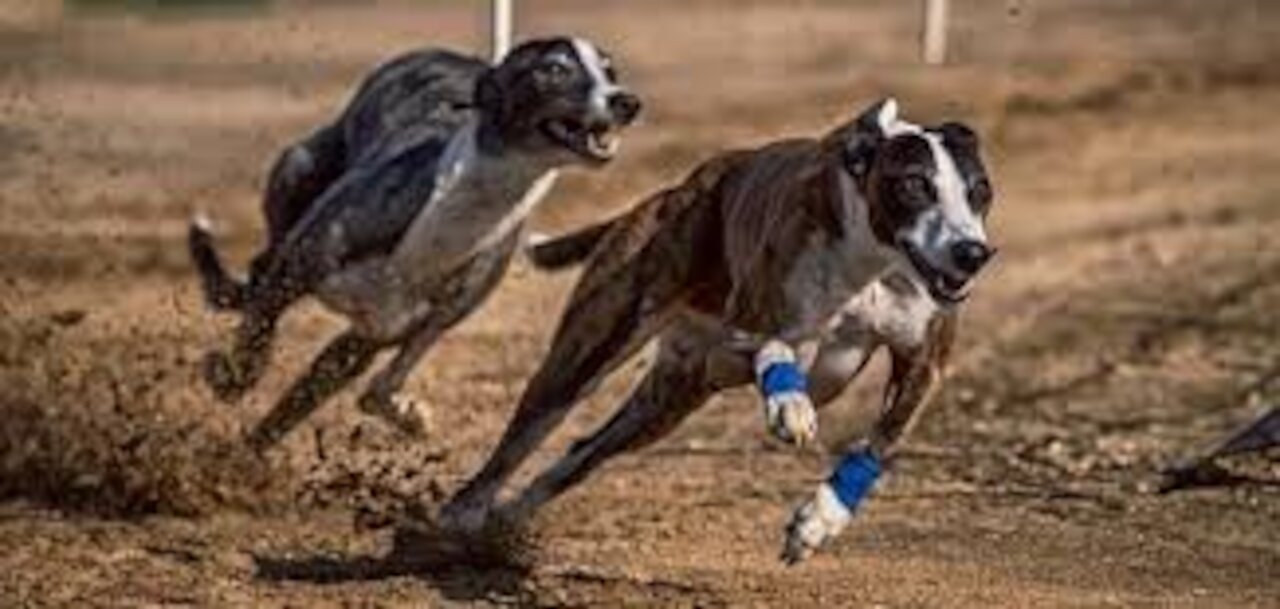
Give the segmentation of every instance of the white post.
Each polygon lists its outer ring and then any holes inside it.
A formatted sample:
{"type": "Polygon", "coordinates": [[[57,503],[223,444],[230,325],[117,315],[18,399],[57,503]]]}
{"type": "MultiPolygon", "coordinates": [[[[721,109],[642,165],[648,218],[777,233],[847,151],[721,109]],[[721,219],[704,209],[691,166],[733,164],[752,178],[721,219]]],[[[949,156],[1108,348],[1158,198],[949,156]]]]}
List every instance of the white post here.
{"type": "Polygon", "coordinates": [[[924,62],[930,65],[940,65],[946,61],[946,54],[949,8],[949,0],[924,0],[924,19],[922,35],[922,57],[924,62]]]}
{"type": "Polygon", "coordinates": [[[505,55],[511,47],[514,26],[513,9],[513,0],[491,0],[491,28],[490,32],[491,50],[491,56],[494,63],[499,62],[505,55]]]}

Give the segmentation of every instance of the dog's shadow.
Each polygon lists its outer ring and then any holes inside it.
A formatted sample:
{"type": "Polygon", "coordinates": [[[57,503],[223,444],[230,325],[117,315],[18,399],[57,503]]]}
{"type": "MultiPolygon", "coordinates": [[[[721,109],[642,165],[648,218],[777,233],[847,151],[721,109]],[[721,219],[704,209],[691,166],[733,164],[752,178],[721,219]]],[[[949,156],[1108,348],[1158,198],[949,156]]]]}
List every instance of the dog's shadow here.
{"type": "Polygon", "coordinates": [[[532,543],[525,534],[513,532],[489,532],[483,535],[462,536],[444,531],[430,523],[399,524],[395,529],[392,548],[384,555],[335,556],[331,553],[299,558],[283,558],[255,555],[256,578],[273,582],[303,582],[323,585],[375,581],[403,577],[416,577],[427,582],[449,600],[463,602],[487,600],[525,604],[532,602],[532,592],[526,583],[532,572],[532,543]]]}

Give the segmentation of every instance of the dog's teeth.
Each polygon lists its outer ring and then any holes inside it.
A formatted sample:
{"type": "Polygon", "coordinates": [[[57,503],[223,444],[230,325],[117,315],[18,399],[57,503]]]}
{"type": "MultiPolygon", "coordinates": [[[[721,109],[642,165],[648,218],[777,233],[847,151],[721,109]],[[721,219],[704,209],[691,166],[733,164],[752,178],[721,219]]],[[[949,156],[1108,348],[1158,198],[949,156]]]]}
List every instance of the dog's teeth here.
{"type": "Polygon", "coordinates": [[[607,154],[612,155],[616,153],[620,144],[620,139],[611,135],[607,135],[602,138],[603,148],[607,154]]]}
{"type": "Polygon", "coordinates": [[[620,139],[610,132],[597,132],[590,133],[589,138],[590,147],[597,153],[603,156],[612,156],[617,152],[620,143],[620,139]]]}

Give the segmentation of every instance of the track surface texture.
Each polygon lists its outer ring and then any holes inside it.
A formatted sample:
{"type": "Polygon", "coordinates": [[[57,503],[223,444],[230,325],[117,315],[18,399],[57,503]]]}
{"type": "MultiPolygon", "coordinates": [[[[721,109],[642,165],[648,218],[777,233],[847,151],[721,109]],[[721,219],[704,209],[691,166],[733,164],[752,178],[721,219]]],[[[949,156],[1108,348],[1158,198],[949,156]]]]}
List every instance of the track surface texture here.
{"type": "MultiPolygon", "coordinates": [[[[579,32],[600,41],[649,104],[644,123],[628,133],[620,160],[600,174],[569,174],[535,218],[539,230],[562,231],[618,211],[717,150],[826,129],[882,95],[895,94],[915,120],[966,119],[984,136],[998,196],[990,231],[1003,251],[966,308],[954,371],[876,496],[837,543],[805,565],[787,569],[777,559],[786,517],[822,475],[833,452],[863,431],[877,409],[882,361],[822,417],[822,445],[800,453],[768,440],[754,395],[723,395],[656,447],[617,460],[542,513],[506,561],[482,560],[417,525],[485,458],[544,348],[574,274],[542,275],[519,263],[491,301],[432,352],[409,384],[435,411],[430,439],[409,443],[363,416],[343,394],[263,461],[245,453],[237,441],[338,325],[314,304],[288,316],[273,373],[240,407],[221,406],[198,381],[198,359],[233,323],[202,310],[182,242],[185,220],[197,209],[213,215],[234,263],[244,264],[259,239],[258,192],[277,149],[337,110],[357,77],[384,57],[419,44],[483,47],[479,2],[281,2],[226,13],[125,13],[61,9],[50,0],[0,2],[0,606],[445,606],[1280,607],[1280,465],[1265,456],[1228,463],[1235,485],[1159,496],[1157,471],[1249,420],[1280,397],[1280,214],[1280,2],[1185,0],[956,2],[951,65],[931,69],[916,62],[917,2],[538,1],[519,15],[524,34],[579,32]]],[[[639,360],[600,391],[533,460],[542,466],[608,414],[645,364],[639,360]]]]}

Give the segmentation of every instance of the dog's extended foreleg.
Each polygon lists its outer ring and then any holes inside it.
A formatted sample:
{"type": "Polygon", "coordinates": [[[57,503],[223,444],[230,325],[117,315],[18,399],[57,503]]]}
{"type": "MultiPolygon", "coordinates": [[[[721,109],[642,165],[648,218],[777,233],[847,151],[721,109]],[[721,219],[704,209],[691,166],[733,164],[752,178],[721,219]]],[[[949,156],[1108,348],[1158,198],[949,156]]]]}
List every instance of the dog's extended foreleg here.
{"type": "Polygon", "coordinates": [[[268,414],[247,437],[248,444],[257,451],[264,451],[274,446],[288,433],[318,408],[329,398],[356,378],[372,363],[380,348],[378,343],[347,331],[329,343],[319,356],[313,361],[308,372],[294,383],[268,414]]]}
{"type": "Polygon", "coordinates": [[[813,497],[796,510],[788,527],[783,559],[790,565],[803,560],[845,528],[860,504],[873,489],[881,473],[883,459],[917,419],[943,372],[955,334],[955,316],[944,313],[931,319],[924,345],[908,350],[895,350],[890,381],[886,388],[885,407],[872,432],[869,442],[857,444],[841,459],[827,481],[819,485],[813,497]]]}
{"type": "MultiPolygon", "coordinates": [[[[779,440],[801,446],[814,442],[817,432],[817,414],[810,395],[806,361],[812,362],[813,356],[803,357],[786,342],[775,339],[767,342],[755,355],[756,382],[764,404],[764,414],[767,427],[779,440]]],[[[811,351],[816,350],[816,344],[808,343],[801,349],[811,351]]]]}
{"type": "Polygon", "coordinates": [[[358,401],[361,411],[384,419],[398,430],[412,437],[425,436],[428,422],[426,409],[414,399],[400,393],[409,375],[428,351],[438,340],[451,323],[447,320],[432,317],[408,337],[392,360],[370,381],[368,387],[358,401]]]}

